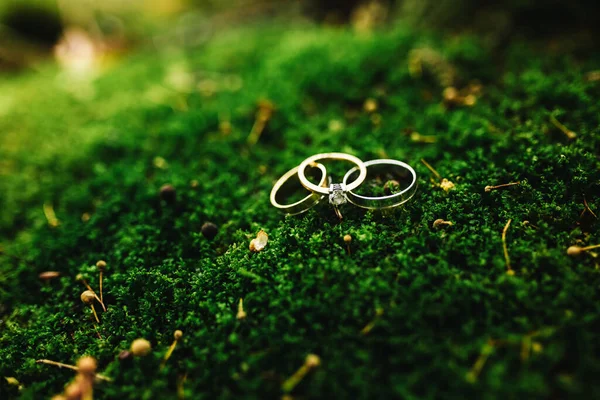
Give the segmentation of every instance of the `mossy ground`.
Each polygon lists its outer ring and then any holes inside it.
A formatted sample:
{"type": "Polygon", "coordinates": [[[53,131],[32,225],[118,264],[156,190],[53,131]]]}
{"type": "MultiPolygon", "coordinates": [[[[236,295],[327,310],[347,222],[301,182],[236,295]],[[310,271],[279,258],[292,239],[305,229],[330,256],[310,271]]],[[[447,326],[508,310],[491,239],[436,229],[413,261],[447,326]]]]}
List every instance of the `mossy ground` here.
{"type": "MultiPolygon", "coordinates": [[[[308,353],[318,354],[323,362],[291,394],[300,398],[531,398],[598,397],[600,306],[598,261],[590,254],[570,258],[565,251],[571,244],[600,244],[596,219],[588,212],[582,216],[584,195],[592,210],[600,210],[599,161],[600,83],[586,81],[584,74],[597,67],[599,59],[552,54],[516,41],[500,54],[489,52],[477,38],[462,36],[447,38],[399,29],[362,36],[343,29],[275,25],[232,29],[193,51],[166,55],[147,48],[103,72],[81,97],[79,85],[49,66],[36,75],[5,78],[0,83],[1,176],[0,221],[5,253],[0,260],[0,376],[15,376],[23,385],[22,398],[42,398],[60,392],[74,373],[34,362],[42,357],[72,364],[83,354],[93,355],[113,383],[96,385],[96,398],[177,398],[181,377],[186,398],[280,398],[282,381],[300,367],[308,353]],[[349,151],[365,160],[387,156],[413,164],[420,177],[416,198],[389,216],[345,207],[343,223],[324,204],[299,217],[282,217],[269,205],[268,196],[274,180],[308,156],[322,151],[349,151]],[[479,78],[485,89],[473,107],[448,108],[442,104],[442,88],[432,76],[417,79],[408,72],[408,51],[425,46],[438,50],[456,67],[462,83],[479,78]],[[99,315],[98,338],[90,311],[78,299],[84,288],[74,277],[82,272],[97,290],[99,258],[108,262],[104,290],[108,311],[99,315]],[[257,144],[249,147],[246,139],[254,123],[258,101],[269,99],[277,109],[257,144]],[[130,364],[119,363],[117,355],[139,336],[151,340],[153,354],[130,364]],[[432,183],[422,157],[457,186],[448,193],[432,183]],[[270,235],[266,251],[250,254],[247,244],[261,228],[270,235]],[[165,369],[158,368],[177,328],[185,334],[165,369]],[[175,186],[178,200],[172,205],[158,199],[158,189],[167,182],[175,186]],[[500,234],[510,218],[507,245],[514,276],[508,276],[500,234]],[[188,85],[172,87],[173,71],[183,68],[194,78],[188,85]],[[212,242],[205,239],[199,229],[206,220],[217,224],[220,232],[212,242]],[[551,113],[578,136],[570,141],[550,121],[551,113]],[[49,227],[42,204],[52,204],[60,225],[49,227]],[[406,128],[435,137],[435,143],[413,142],[406,128]],[[217,84],[213,94],[193,89],[207,76],[217,84]],[[45,284],[38,279],[39,272],[56,269],[62,276],[45,284]],[[484,186],[519,181],[521,185],[487,193],[484,186]],[[378,100],[377,118],[362,109],[367,98],[378,100]],[[236,320],[238,299],[243,298],[247,319],[236,320]],[[436,230],[431,225],[439,217],[455,225],[436,230]],[[342,238],[347,233],[353,237],[349,256],[342,238]],[[231,84],[231,75],[240,76],[242,85],[231,84]],[[231,131],[223,133],[223,121],[230,121],[231,131]],[[372,329],[365,334],[360,331],[373,321],[372,329]]],[[[0,380],[2,398],[15,397],[18,391],[0,380]]]]}

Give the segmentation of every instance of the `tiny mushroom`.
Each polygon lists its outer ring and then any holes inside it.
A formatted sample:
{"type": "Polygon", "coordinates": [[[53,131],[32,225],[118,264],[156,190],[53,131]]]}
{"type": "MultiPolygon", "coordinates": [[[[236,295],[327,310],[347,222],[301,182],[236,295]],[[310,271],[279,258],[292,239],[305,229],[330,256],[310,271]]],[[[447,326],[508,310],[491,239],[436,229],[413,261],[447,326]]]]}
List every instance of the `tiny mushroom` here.
{"type": "Polygon", "coordinates": [[[315,368],[319,366],[321,362],[320,357],[314,354],[310,354],[306,357],[305,364],[306,366],[312,369],[313,368],[315,368]]]}
{"type": "Polygon", "coordinates": [[[306,358],[304,363],[293,375],[283,382],[282,386],[282,390],[286,393],[291,392],[309,372],[317,367],[321,364],[321,360],[319,356],[315,354],[309,354],[306,358]]]}
{"type": "Polygon", "coordinates": [[[97,261],[96,265],[100,272],[99,277],[100,298],[100,302],[103,304],[103,274],[106,269],[107,264],[104,260],[101,260],[97,261]]]}
{"type": "Polygon", "coordinates": [[[96,371],[97,367],[97,363],[96,359],[90,356],[84,356],[79,359],[77,363],[77,367],[79,368],[79,372],[85,375],[94,375],[96,371]]]}
{"type": "Polygon", "coordinates": [[[176,191],[174,186],[170,184],[166,184],[161,187],[159,191],[159,195],[161,199],[168,203],[172,203],[175,202],[176,198],[176,191]]]}
{"type": "Polygon", "coordinates": [[[346,243],[348,254],[351,254],[350,245],[350,244],[352,241],[352,236],[348,234],[346,234],[343,238],[344,242],[346,243]]]}
{"type": "Polygon", "coordinates": [[[567,254],[571,256],[577,256],[584,252],[586,252],[593,249],[600,248],[600,243],[599,245],[595,245],[583,247],[578,246],[574,245],[575,246],[570,246],[567,250],[567,254]]]}
{"type": "Polygon", "coordinates": [[[92,310],[96,320],[98,323],[100,322],[93,304],[94,299],[96,299],[96,296],[93,291],[87,290],[83,292],[82,293],[80,297],[82,302],[85,304],[90,306],[92,310]]]}
{"type": "Polygon", "coordinates": [[[134,340],[131,345],[131,353],[135,356],[144,356],[148,354],[151,350],[151,345],[149,341],[145,339],[141,338],[137,338],[139,339],[134,340]]]}
{"type": "Polygon", "coordinates": [[[56,271],[46,271],[39,274],[39,278],[45,281],[48,281],[52,279],[56,278],[60,276],[60,272],[56,271]]]}
{"type": "Polygon", "coordinates": [[[216,236],[218,232],[218,226],[211,222],[207,222],[203,224],[201,228],[201,232],[204,237],[209,240],[213,240],[216,236]]]}

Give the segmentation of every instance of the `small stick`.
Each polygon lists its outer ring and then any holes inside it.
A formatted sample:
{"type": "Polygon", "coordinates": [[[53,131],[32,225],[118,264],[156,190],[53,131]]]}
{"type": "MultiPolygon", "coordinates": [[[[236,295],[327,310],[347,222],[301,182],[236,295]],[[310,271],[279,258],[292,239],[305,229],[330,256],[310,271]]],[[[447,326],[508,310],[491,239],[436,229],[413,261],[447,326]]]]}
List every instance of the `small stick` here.
{"type": "Polygon", "coordinates": [[[490,341],[483,346],[479,356],[471,369],[467,374],[467,380],[471,382],[475,382],[480,374],[490,354],[493,352],[494,348],[490,341]]]}
{"type": "Polygon", "coordinates": [[[438,180],[441,180],[442,178],[440,174],[428,163],[423,159],[421,159],[421,162],[435,175],[438,180]]]}
{"type": "MultiPolygon", "coordinates": [[[[66,368],[79,372],[79,368],[76,366],[63,363],[50,360],[46,359],[40,359],[35,361],[37,362],[35,363],[39,363],[56,366],[60,368],[66,368]]],[[[112,379],[104,375],[97,373],[96,372],[95,377],[96,378],[105,381],[110,382],[113,380],[112,379]]]]}
{"type": "Polygon", "coordinates": [[[258,141],[267,123],[270,119],[274,111],[274,107],[272,103],[266,100],[259,102],[259,107],[255,118],[255,122],[249,135],[246,142],[250,145],[255,145],[258,141]]]}
{"type": "Polygon", "coordinates": [[[242,320],[246,318],[247,315],[243,307],[243,298],[240,298],[238,305],[238,311],[236,317],[238,320],[242,320]]]}
{"type": "Polygon", "coordinates": [[[530,356],[532,347],[532,339],[530,335],[525,335],[522,340],[521,343],[521,360],[524,362],[528,360],[530,356]]]}
{"type": "Polygon", "coordinates": [[[76,277],[76,279],[82,282],[87,289],[88,290],[94,293],[95,293],[91,287],[83,277],[81,274],[78,274],[76,277]]]}
{"type": "Polygon", "coordinates": [[[187,371],[178,381],[177,388],[178,398],[180,399],[184,399],[185,397],[184,385],[187,379],[187,371]]]}
{"type": "Polygon", "coordinates": [[[44,203],[43,206],[43,210],[48,223],[51,227],[57,227],[60,223],[55,214],[53,207],[53,205],[49,203],[44,203]]]}
{"type": "Polygon", "coordinates": [[[502,234],[502,238],[504,254],[505,259],[507,268],[507,274],[512,275],[514,275],[514,272],[511,267],[506,240],[506,235],[509,227],[511,223],[512,219],[509,219],[506,225],[503,230],[502,234]]]}
{"type": "Polygon", "coordinates": [[[98,330],[98,326],[94,324],[94,327],[96,331],[97,335],[100,340],[104,340],[99,331],[98,330]]]}
{"type": "Polygon", "coordinates": [[[518,182],[511,182],[509,183],[492,186],[485,186],[484,191],[487,192],[501,188],[517,185],[521,184],[520,183],[520,181],[516,181],[518,182]]]}
{"type": "Polygon", "coordinates": [[[597,215],[592,211],[587,202],[585,195],[583,196],[584,206],[585,206],[584,213],[586,210],[589,211],[597,220],[597,215]]]}
{"type": "Polygon", "coordinates": [[[94,307],[92,303],[91,305],[90,305],[94,315],[97,322],[100,323],[98,316],[94,307]]]}
{"type": "Polygon", "coordinates": [[[289,393],[299,384],[306,374],[312,370],[320,365],[320,357],[314,354],[309,354],[306,358],[304,364],[290,377],[282,384],[282,389],[284,393],[289,393]]]}
{"type": "Polygon", "coordinates": [[[567,138],[571,140],[576,138],[576,133],[570,130],[564,125],[557,120],[553,115],[550,115],[550,122],[562,132],[567,136],[567,138]]]}
{"type": "Polygon", "coordinates": [[[435,143],[437,141],[437,137],[436,136],[426,135],[419,134],[418,132],[412,132],[410,136],[411,141],[415,142],[431,144],[431,143],[435,143]]]}
{"type": "Polygon", "coordinates": [[[106,262],[102,260],[99,260],[96,264],[96,265],[100,272],[99,278],[100,298],[100,302],[104,307],[103,300],[103,273],[106,267],[106,262]]]}
{"type": "Polygon", "coordinates": [[[334,211],[336,215],[339,219],[341,222],[343,218],[343,217],[338,207],[334,206],[334,211]]]}
{"type": "MultiPolygon", "coordinates": [[[[449,192],[449,191],[454,189],[456,185],[452,182],[446,178],[442,178],[442,176],[428,163],[423,159],[421,159],[421,161],[436,177],[440,182],[436,184],[438,186],[444,190],[445,192],[449,192]]],[[[431,179],[432,183],[435,180],[431,179]]]]}
{"type": "Polygon", "coordinates": [[[360,332],[363,335],[367,335],[374,327],[376,323],[380,318],[383,315],[384,311],[381,307],[376,309],[376,314],[373,320],[368,323],[360,332]]]}
{"type": "Polygon", "coordinates": [[[526,220],[522,222],[522,225],[525,226],[529,226],[535,229],[537,229],[539,228],[535,225],[530,223],[530,222],[526,220]]]}

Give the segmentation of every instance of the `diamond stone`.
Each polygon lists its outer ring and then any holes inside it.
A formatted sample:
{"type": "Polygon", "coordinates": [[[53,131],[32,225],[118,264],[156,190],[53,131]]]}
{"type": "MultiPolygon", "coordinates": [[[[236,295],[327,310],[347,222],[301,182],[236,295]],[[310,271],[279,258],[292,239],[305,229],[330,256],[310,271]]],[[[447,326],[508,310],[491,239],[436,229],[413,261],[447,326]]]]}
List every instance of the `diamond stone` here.
{"type": "Polygon", "coordinates": [[[338,206],[347,202],[347,199],[345,193],[345,187],[341,184],[333,184],[330,186],[329,193],[329,203],[335,206],[338,206]]]}

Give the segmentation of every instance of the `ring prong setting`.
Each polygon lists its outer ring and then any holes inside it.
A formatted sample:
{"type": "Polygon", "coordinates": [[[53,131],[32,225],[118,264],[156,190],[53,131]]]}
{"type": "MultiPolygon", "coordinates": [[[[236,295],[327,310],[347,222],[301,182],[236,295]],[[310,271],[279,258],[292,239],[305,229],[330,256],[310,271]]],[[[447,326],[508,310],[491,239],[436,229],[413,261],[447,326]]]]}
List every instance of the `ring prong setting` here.
{"type": "Polygon", "coordinates": [[[347,202],[346,192],[346,188],[344,184],[332,184],[329,188],[329,201],[331,205],[337,206],[341,205],[347,202]]]}

